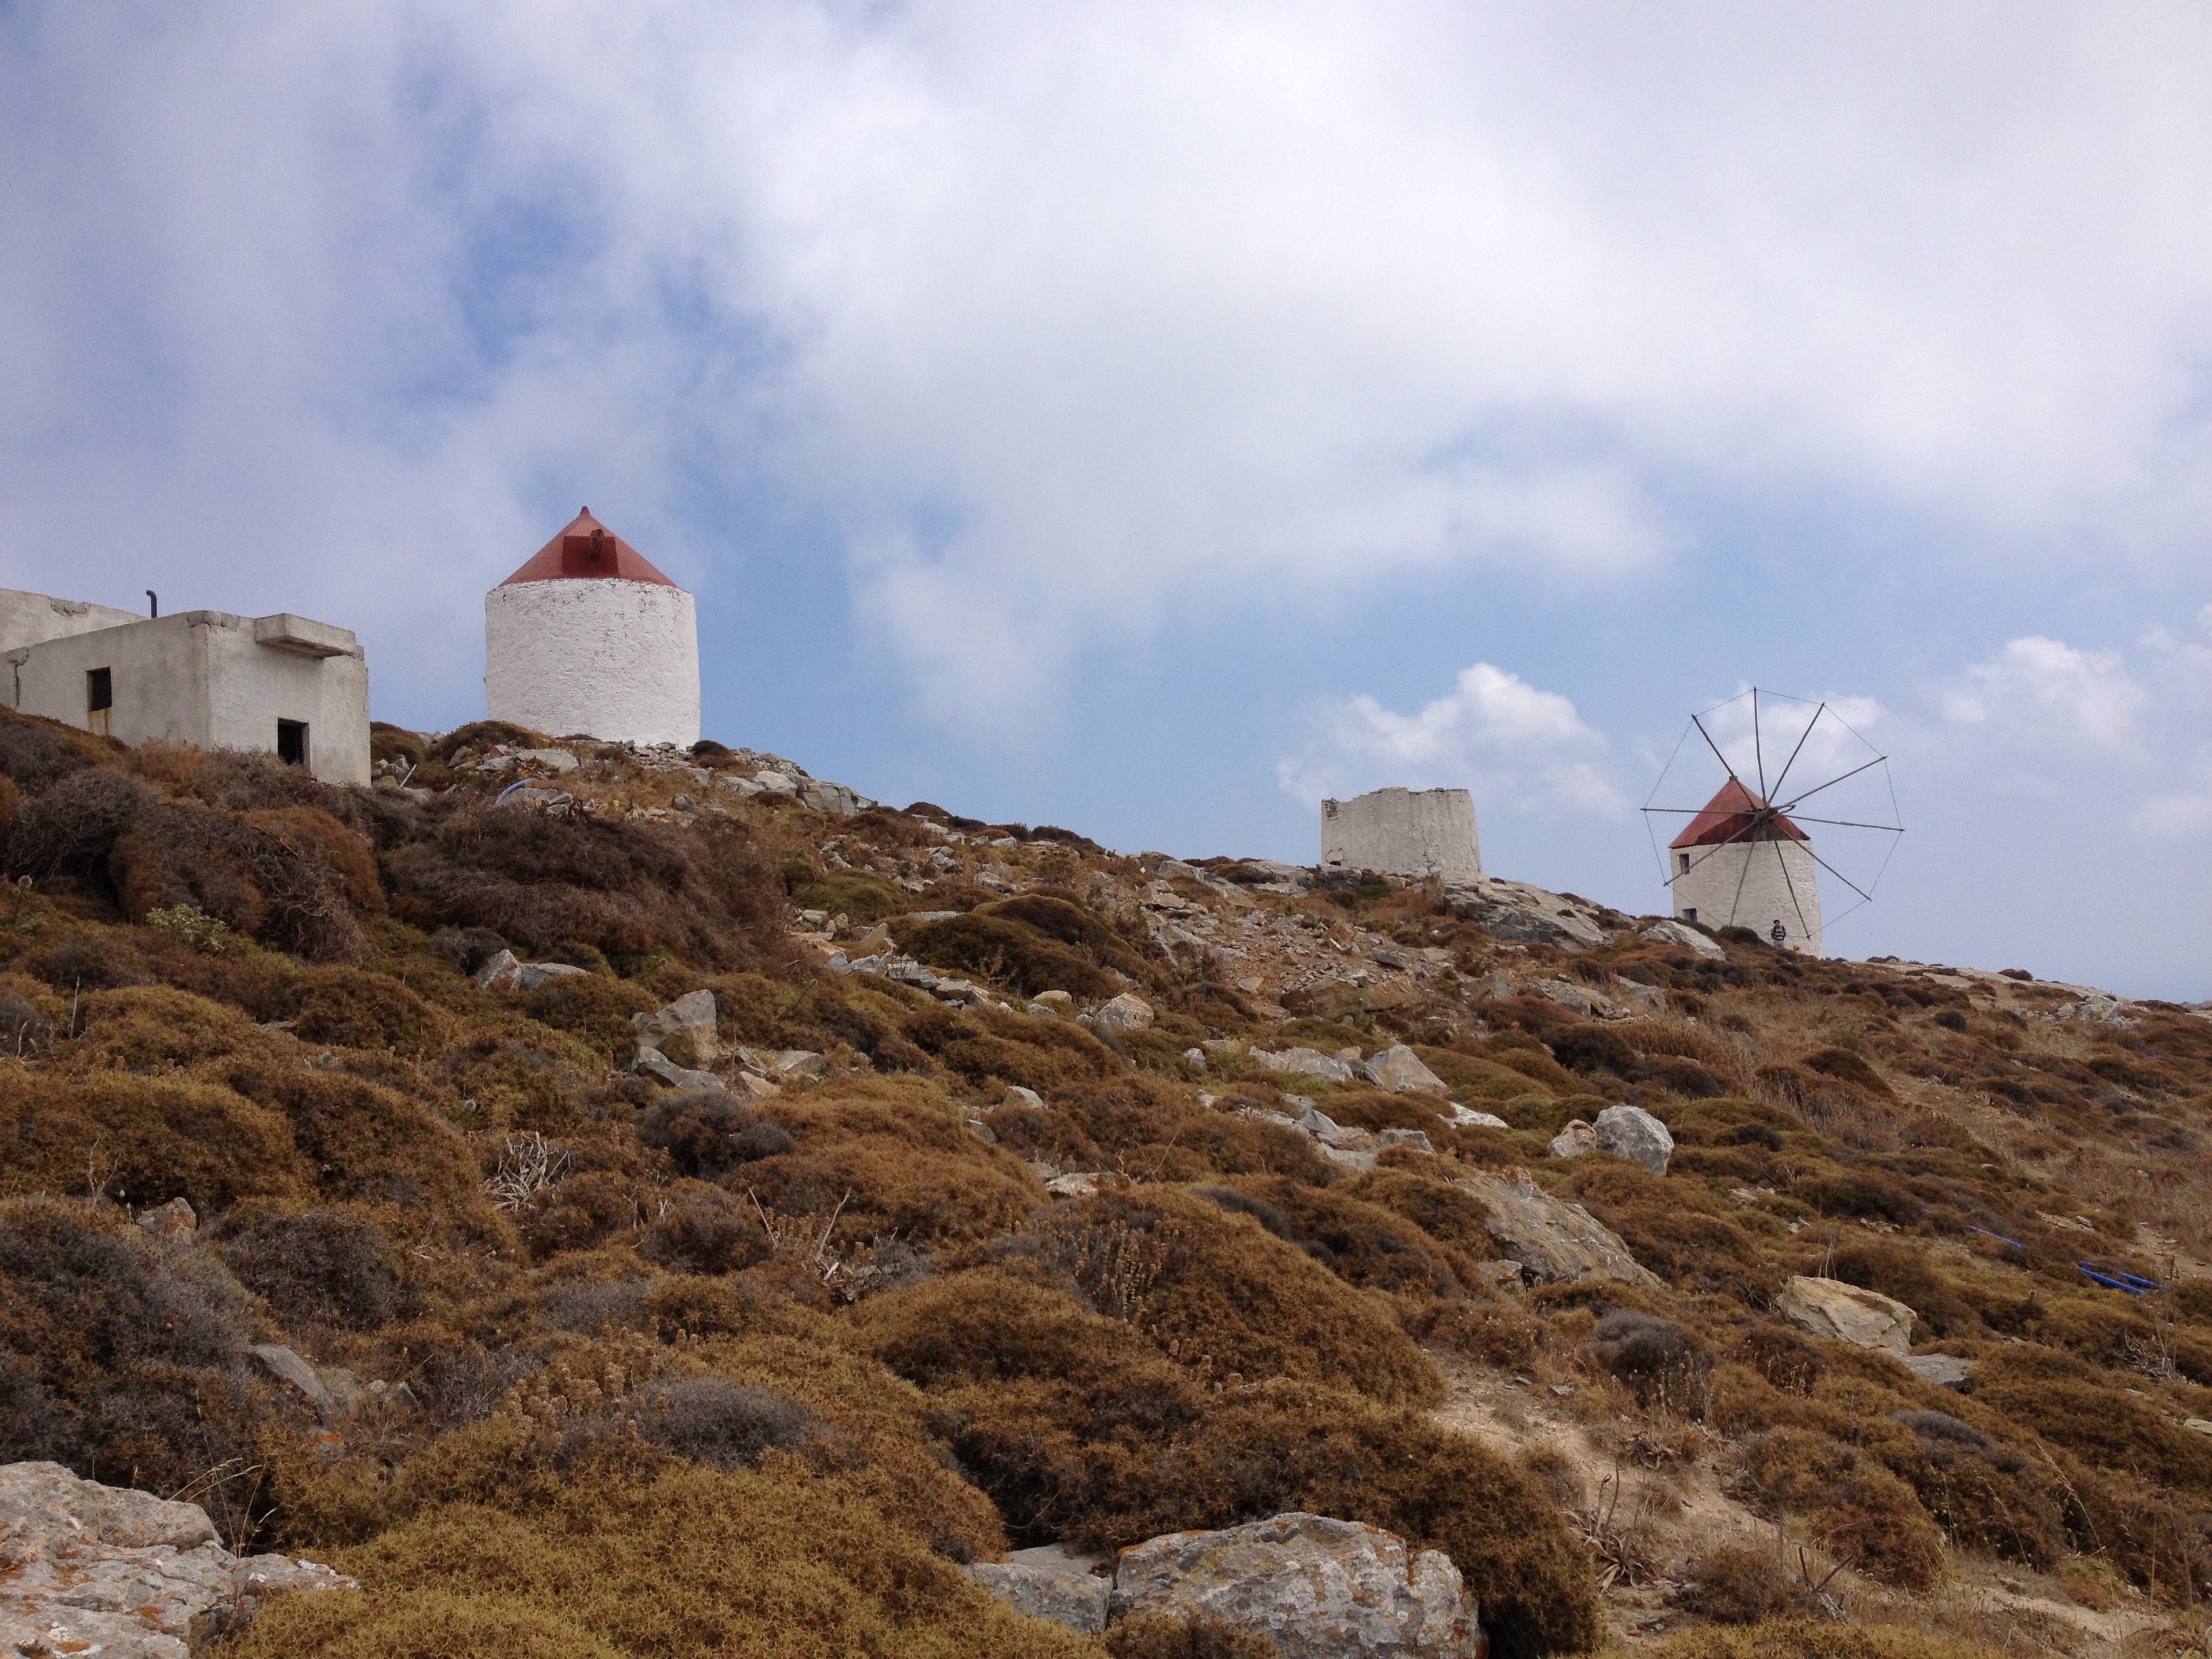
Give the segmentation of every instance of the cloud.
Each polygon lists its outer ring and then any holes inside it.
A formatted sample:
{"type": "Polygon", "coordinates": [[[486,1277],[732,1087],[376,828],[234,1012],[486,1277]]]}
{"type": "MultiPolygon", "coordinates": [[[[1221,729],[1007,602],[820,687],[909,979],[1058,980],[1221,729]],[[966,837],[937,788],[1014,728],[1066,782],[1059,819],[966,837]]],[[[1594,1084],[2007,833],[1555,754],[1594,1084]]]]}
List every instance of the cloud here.
{"type": "Polygon", "coordinates": [[[1571,701],[1486,662],[1462,670],[1453,691],[1409,715],[1395,713],[1365,693],[1316,704],[1309,711],[1310,735],[1301,752],[1278,762],[1278,781],[1284,791],[1310,804],[1385,786],[1471,787],[1480,811],[1495,805],[1546,813],[1565,811],[1620,818],[1626,805],[1592,755],[1605,749],[1605,738],[1582,720],[1571,701]]]}
{"type": "Polygon", "coordinates": [[[2045,753],[2072,751],[2134,757],[2142,751],[2142,724],[2153,702],[2117,650],[2085,651],[2040,635],[2012,640],[1996,655],[1964,671],[1938,693],[1942,717],[1955,726],[1975,729],[2002,743],[2045,753]]]}
{"type": "Polygon", "coordinates": [[[2212,115],[2190,70],[2212,44],[2201,9],[1881,6],[1826,14],[1741,5],[1699,15],[1594,5],[1267,4],[731,8],[685,0],[171,9],[85,0],[0,20],[0,201],[13,233],[0,247],[0,569],[18,582],[63,559],[103,597],[135,593],[151,550],[184,546],[201,580],[358,620],[393,684],[470,684],[473,598],[586,499],[693,586],[737,583],[763,551],[738,544],[729,508],[827,526],[841,542],[858,609],[935,720],[988,735],[1014,705],[1050,700],[1083,654],[1142,640],[1171,611],[1209,617],[1268,599],[1319,608],[1382,583],[1506,570],[1581,589],[1648,573],[1692,539],[1683,502],[1814,494],[1940,522],[1954,556],[2172,559],[2212,507],[2202,377],[2212,343],[2212,115]]]}

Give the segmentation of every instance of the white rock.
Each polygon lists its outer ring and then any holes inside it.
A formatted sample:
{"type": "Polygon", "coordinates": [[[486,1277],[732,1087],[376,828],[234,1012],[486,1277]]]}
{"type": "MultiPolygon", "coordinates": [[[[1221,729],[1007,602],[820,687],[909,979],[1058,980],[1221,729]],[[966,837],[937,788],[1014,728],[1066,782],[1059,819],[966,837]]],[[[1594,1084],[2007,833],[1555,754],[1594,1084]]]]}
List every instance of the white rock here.
{"type": "Polygon", "coordinates": [[[519,978],[520,966],[510,950],[502,949],[489,958],[479,967],[473,977],[478,987],[487,989],[513,988],[519,978]]]}
{"type": "Polygon", "coordinates": [[[57,1659],[64,1655],[110,1659],[188,1659],[195,1647],[253,1613],[270,1595],[295,1590],[356,1589],[356,1583],[324,1565],[276,1555],[240,1559],[223,1549],[203,1508],[81,1480],[58,1463],[27,1462],[0,1467],[0,1653],[57,1659]]]}
{"type": "Polygon", "coordinates": [[[1551,1155],[1560,1158],[1574,1158],[1595,1150],[1597,1143],[1594,1127],[1581,1120],[1573,1120],[1548,1144],[1551,1155]]]}
{"type": "Polygon", "coordinates": [[[1594,1126],[1595,1143],[1599,1149],[1641,1164],[1654,1173],[1664,1176],[1675,1143],[1662,1121],[1642,1108],[1620,1103],[1601,1111],[1594,1126]]]}
{"type": "MultiPolygon", "coordinates": [[[[640,1048],[634,1063],[634,1071],[652,1076],[680,1091],[728,1092],[723,1079],[714,1073],[679,1066],[658,1050],[651,1048],[640,1048]]],[[[749,1093],[751,1083],[766,1081],[742,1073],[749,1093]]],[[[772,1092],[775,1085],[767,1085],[772,1092]]]]}
{"type": "Polygon", "coordinates": [[[541,963],[517,963],[515,988],[526,992],[533,990],[553,979],[585,974],[586,970],[571,964],[541,963]]]}
{"type": "MultiPolygon", "coordinates": [[[[1976,1368],[1975,1360],[1942,1353],[1902,1356],[1903,1364],[1922,1381],[1939,1387],[1959,1389],[1970,1378],[1976,1368]]],[[[2212,1431],[2212,1425],[2208,1425],[2207,1431],[2212,1431]]]]}
{"type": "Polygon", "coordinates": [[[1097,1024],[1116,1032],[1142,1030],[1150,1027],[1155,1018],[1152,1006],[1133,993],[1123,993],[1101,1006],[1093,1017],[1097,1024]]]}
{"type": "Polygon", "coordinates": [[[1443,1553],[1428,1550],[1411,1558],[1399,1536],[1366,1524],[1294,1512],[1218,1531],[1170,1534],[1126,1549],[1118,1559],[1111,1601],[1112,1614],[1207,1613],[1271,1638],[1281,1659],[1477,1659],[1488,1647],[1460,1572],[1443,1553]]]}
{"type": "Polygon", "coordinates": [[[1448,1126],[1459,1128],[1474,1127],[1510,1128],[1510,1125],[1504,1119],[1490,1113],[1474,1110],[1462,1104],[1455,1103],[1449,1114],[1438,1115],[1448,1126]]]}
{"type": "Polygon", "coordinates": [[[1370,1082],[1391,1092],[1419,1091],[1449,1096],[1449,1087],[1420,1060],[1410,1047],[1401,1044],[1384,1049],[1364,1062],[1363,1069],[1370,1082]]]}
{"type": "Polygon", "coordinates": [[[288,1385],[318,1408],[326,1419],[337,1413],[338,1402],[315,1370],[292,1348],[277,1344],[257,1344],[249,1350],[271,1376],[288,1385]]]}
{"type": "Polygon", "coordinates": [[[1356,1076],[1350,1063],[1307,1047],[1295,1047],[1278,1053],[1251,1049],[1250,1057],[1272,1069],[1297,1075],[1310,1076],[1325,1081],[1350,1082],[1356,1076]]]}
{"type": "Polygon", "coordinates": [[[702,988],[679,998],[653,1013],[632,1015],[635,1038],[640,1050],[657,1050],[672,1063],[689,1068],[705,1067],[722,1054],[718,1031],[716,1003],[712,992],[702,988]]]}
{"type": "Polygon", "coordinates": [[[1657,1287],[1662,1281],[1635,1261],[1622,1240],[1579,1206],[1553,1197],[1536,1185],[1526,1170],[1516,1170],[1510,1181],[1474,1171],[1452,1182],[1475,1200],[1484,1210],[1486,1228],[1504,1255],[1519,1261],[1536,1283],[1613,1282],[1657,1287]]]}
{"type": "Polygon", "coordinates": [[[1814,1334],[1905,1358],[1910,1352],[1911,1330],[1917,1315],[1907,1305],[1876,1292],[1833,1279],[1798,1275],[1790,1278],[1775,1304],[1777,1312],[1814,1334]]]}
{"type": "Polygon", "coordinates": [[[1647,923],[1640,931],[1640,937],[1657,942],[1677,945],[1709,959],[1725,960],[1725,951],[1717,940],[1687,924],[1671,919],[1658,919],[1647,923]]]}
{"type": "Polygon", "coordinates": [[[1032,1563],[974,1563],[963,1569],[972,1580],[1023,1614],[1057,1623],[1085,1635],[1097,1635],[1105,1632],[1112,1584],[1107,1578],[1092,1576],[1086,1571],[1070,1571],[1032,1563]]]}
{"type": "Polygon", "coordinates": [[[1045,1104],[1038,1092],[1025,1087],[1010,1085],[1000,1103],[1001,1108],[1036,1110],[1044,1109],[1045,1104]]]}
{"type": "Polygon", "coordinates": [[[1607,936],[1594,912],[1559,895],[1530,885],[1484,876],[1446,881],[1443,895],[1454,915],[1473,921],[1496,938],[1513,941],[1550,944],[1571,948],[1603,945],[1607,936]]]}
{"type": "Polygon", "coordinates": [[[197,1216],[189,1202],[180,1196],[164,1204],[142,1212],[136,1218],[136,1224],[150,1236],[157,1239],[189,1243],[197,1237],[197,1216]]]}

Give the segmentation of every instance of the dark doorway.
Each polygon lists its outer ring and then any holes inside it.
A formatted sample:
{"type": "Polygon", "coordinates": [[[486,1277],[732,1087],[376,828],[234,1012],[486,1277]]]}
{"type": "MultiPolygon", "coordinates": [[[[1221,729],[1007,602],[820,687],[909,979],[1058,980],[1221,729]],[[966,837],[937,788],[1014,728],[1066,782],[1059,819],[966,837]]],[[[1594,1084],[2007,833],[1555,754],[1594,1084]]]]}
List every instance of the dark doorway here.
{"type": "Polygon", "coordinates": [[[111,735],[112,698],[112,669],[107,666],[87,671],[88,728],[98,735],[111,735]]]}
{"type": "Polygon", "coordinates": [[[308,756],[308,726],[307,723],[280,719],[277,722],[276,751],[281,760],[289,764],[306,765],[308,756]]]}

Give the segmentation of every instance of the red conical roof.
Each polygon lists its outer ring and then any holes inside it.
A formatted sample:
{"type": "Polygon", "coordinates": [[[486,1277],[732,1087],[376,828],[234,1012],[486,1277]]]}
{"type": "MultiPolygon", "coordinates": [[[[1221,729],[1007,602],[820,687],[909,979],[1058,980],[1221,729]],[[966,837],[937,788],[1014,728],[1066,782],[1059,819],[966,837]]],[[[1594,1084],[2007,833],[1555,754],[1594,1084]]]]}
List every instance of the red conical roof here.
{"type": "Polygon", "coordinates": [[[624,580],[672,586],[675,584],[628,544],[612,534],[585,507],[576,518],[501,586],[541,580],[599,578],[624,580]]]}
{"type": "Polygon", "coordinates": [[[1753,831],[1754,815],[1768,805],[1732,777],[1670,845],[1673,849],[1738,842],[1791,840],[1809,842],[1810,837],[1785,816],[1775,815],[1753,831]]]}

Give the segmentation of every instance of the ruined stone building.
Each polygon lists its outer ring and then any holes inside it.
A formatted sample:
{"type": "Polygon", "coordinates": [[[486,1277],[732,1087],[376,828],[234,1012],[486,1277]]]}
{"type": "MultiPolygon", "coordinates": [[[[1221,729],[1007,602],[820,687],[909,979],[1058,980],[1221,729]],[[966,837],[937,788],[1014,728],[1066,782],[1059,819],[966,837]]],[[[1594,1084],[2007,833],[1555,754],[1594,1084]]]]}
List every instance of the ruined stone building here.
{"type": "Polygon", "coordinates": [[[248,617],[204,609],[151,618],[131,611],[14,590],[0,590],[0,653],[6,660],[0,691],[11,708],[80,726],[131,744],[156,740],[277,754],[326,782],[367,784],[370,776],[368,684],[364,652],[351,631],[288,613],[248,617]]]}
{"type": "Polygon", "coordinates": [[[695,600],[626,543],[611,532],[586,509],[486,598],[486,695],[489,716],[556,737],[580,736],[689,747],[700,737],[701,700],[695,600]]]}
{"type": "Polygon", "coordinates": [[[1812,840],[1801,827],[1732,778],[1670,844],[1669,855],[1674,916],[1716,928],[1743,926],[1770,939],[1778,921],[1785,945],[1814,956],[1823,955],[1822,923],[1812,840]]]}
{"type": "Polygon", "coordinates": [[[1475,812],[1468,790],[1443,788],[1418,792],[1394,787],[1374,791],[1347,801],[1323,800],[1322,810],[1322,866],[1324,871],[1365,871],[1407,876],[1464,877],[1481,874],[1475,812]]]}

